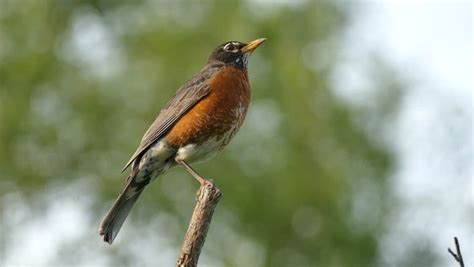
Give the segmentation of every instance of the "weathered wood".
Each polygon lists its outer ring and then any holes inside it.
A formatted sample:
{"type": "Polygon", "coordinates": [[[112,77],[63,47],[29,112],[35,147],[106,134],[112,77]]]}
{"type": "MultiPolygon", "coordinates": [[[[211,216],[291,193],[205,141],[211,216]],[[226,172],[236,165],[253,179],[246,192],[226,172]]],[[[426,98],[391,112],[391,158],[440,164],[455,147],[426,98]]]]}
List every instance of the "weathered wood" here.
{"type": "Polygon", "coordinates": [[[209,229],[215,207],[216,207],[222,195],[219,189],[210,181],[206,179],[197,192],[197,201],[183,242],[180,255],[176,265],[179,267],[194,267],[196,266],[209,229]]]}

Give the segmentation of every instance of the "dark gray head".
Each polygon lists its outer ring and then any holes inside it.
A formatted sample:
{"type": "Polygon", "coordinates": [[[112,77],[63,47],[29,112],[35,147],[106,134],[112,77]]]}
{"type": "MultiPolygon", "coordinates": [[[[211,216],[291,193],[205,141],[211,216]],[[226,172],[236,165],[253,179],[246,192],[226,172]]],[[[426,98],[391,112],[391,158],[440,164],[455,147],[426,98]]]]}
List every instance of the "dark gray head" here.
{"type": "Polygon", "coordinates": [[[211,54],[209,58],[209,62],[217,61],[222,63],[229,64],[242,69],[246,69],[249,55],[259,46],[267,39],[261,38],[251,42],[248,44],[237,41],[230,41],[222,44],[215,48],[211,54]]]}

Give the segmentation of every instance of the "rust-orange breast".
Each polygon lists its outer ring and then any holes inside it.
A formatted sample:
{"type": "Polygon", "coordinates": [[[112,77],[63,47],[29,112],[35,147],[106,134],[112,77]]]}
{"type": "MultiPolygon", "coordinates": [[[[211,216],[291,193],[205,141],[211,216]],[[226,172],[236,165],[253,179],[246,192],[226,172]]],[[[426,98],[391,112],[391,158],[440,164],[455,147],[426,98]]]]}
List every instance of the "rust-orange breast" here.
{"type": "Polygon", "coordinates": [[[191,143],[201,144],[205,142],[209,139],[214,138],[222,142],[221,147],[226,145],[237,132],[244,120],[248,107],[250,99],[250,88],[248,80],[247,71],[229,66],[225,66],[210,78],[209,83],[211,91],[208,96],[203,99],[179,120],[166,136],[167,141],[172,145],[181,146],[191,143]]]}

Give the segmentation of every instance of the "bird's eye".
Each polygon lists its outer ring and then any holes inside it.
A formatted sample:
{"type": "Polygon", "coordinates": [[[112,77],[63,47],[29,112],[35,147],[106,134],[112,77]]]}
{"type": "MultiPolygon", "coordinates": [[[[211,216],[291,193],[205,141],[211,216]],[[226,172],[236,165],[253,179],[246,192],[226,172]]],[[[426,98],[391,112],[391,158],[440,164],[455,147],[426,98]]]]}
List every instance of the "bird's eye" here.
{"type": "Polygon", "coordinates": [[[224,46],[224,50],[230,52],[236,52],[239,50],[231,43],[229,43],[224,46]]]}

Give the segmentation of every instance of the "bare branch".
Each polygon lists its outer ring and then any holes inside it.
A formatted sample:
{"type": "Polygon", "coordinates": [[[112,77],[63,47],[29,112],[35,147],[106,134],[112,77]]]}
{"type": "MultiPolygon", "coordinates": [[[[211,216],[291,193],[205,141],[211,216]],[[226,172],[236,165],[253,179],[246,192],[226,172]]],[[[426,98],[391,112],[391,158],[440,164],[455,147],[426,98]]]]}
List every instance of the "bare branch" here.
{"type": "Polygon", "coordinates": [[[209,180],[205,180],[201,185],[197,193],[197,200],[195,208],[193,212],[189,226],[183,242],[180,255],[176,265],[179,267],[196,267],[203,246],[205,241],[214,210],[218,203],[222,195],[219,189],[209,180]]]}
{"type": "Polygon", "coordinates": [[[457,237],[454,237],[455,244],[457,253],[455,253],[449,248],[448,247],[448,251],[455,259],[460,265],[460,267],[464,267],[464,263],[461,252],[459,243],[457,237]]]}

